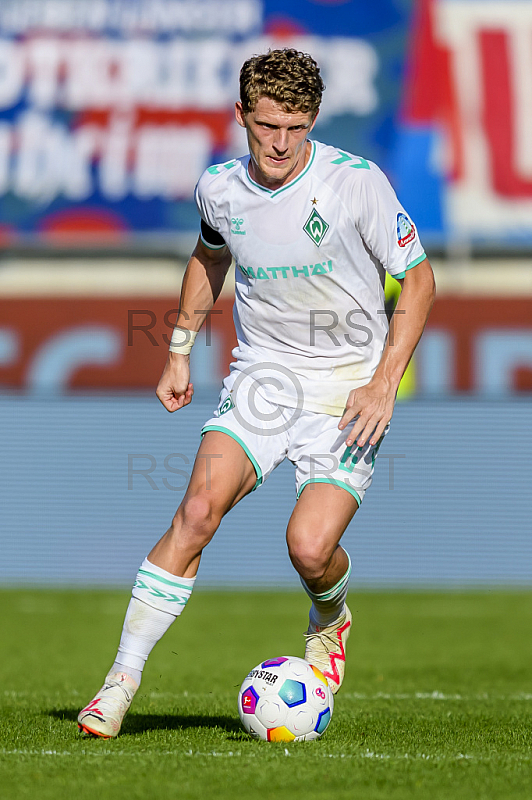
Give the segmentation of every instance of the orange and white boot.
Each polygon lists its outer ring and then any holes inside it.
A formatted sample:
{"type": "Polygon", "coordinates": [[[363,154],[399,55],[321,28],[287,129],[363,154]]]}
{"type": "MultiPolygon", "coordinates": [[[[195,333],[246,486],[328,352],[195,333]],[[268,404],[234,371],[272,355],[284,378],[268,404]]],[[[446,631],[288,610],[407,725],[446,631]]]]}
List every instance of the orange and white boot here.
{"type": "Polygon", "coordinates": [[[83,733],[103,738],[114,738],[118,735],[124,718],[130,706],[138,687],[137,683],[125,672],[117,672],[106,677],[104,685],[92,700],[78,715],[78,727],[83,733]]]}
{"type": "Polygon", "coordinates": [[[327,627],[321,627],[314,625],[311,620],[306,635],[305,660],[320,670],[326,679],[333,693],[337,693],[343,681],[345,669],[345,657],[346,643],[350,633],[352,621],[352,615],[346,604],[343,615],[332,625],[327,627]]]}

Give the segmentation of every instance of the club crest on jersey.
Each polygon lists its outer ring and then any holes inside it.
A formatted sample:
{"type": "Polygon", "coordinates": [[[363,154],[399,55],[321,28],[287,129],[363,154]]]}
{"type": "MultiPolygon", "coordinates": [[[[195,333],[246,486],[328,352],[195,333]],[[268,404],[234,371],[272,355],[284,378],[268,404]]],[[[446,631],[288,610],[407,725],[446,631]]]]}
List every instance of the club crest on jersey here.
{"type": "Polygon", "coordinates": [[[327,232],[329,225],[320,215],[316,209],[313,209],[308,219],[303,228],[303,229],[316,245],[319,247],[327,232]]]}
{"type": "Polygon", "coordinates": [[[228,396],[219,407],[219,414],[222,415],[227,412],[231,409],[235,407],[234,403],[231,397],[232,396],[228,396]]]}
{"type": "Polygon", "coordinates": [[[399,247],[404,247],[414,239],[416,234],[415,227],[414,225],[404,213],[397,213],[397,239],[399,247]]]}

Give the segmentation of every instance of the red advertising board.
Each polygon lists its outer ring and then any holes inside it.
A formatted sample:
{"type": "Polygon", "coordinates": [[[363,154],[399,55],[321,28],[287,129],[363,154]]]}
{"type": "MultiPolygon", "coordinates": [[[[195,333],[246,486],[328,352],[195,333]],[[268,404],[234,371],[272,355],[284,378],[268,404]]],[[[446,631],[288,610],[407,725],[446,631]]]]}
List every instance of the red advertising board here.
{"type": "MultiPolygon", "coordinates": [[[[133,391],[154,389],[163,368],[176,311],[176,298],[135,298],[3,298],[0,328],[0,388],[61,393],[66,390],[133,391]]],[[[427,329],[416,354],[415,375],[418,392],[476,392],[493,394],[532,390],[532,297],[493,298],[443,295],[437,299],[427,329]]],[[[227,371],[235,342],[231,299],[223,298],[217,303],[199,337],[192,358],[193,379],[197,386],[218,384],[227,371]]]]}
{"type": "MultiPolygon", "coordinates": [[[[162,371],[176,317],[176,298],[149,298],[145,300],[137,296],[130,298],[109,298],[3,299],[0,332],[0,386],[38,391],[58,392],[71,389],[91,389],[118,390],[154,388],[162,371]]],[[[222,378],[230,359],[231,350],[236,343],[232,319],[232,300],[220,300],[204,327],[197,349],[203,352],[198,379],[200,383],[216,383],[222,378]]]]}

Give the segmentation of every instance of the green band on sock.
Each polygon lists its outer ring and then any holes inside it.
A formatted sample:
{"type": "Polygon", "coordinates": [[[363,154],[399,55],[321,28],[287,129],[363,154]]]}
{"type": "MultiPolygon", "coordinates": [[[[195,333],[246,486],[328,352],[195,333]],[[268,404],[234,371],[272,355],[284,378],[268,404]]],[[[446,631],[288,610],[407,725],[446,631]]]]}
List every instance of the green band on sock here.
{"type": "Polygon", "coordinates": [[[348,568],[346,572],[338,582],[330,589],[318,594],[312,592],[309,588],[304,580],[300,577],[301,582],[307,593],[310,598],[318,602],[323,601],[328,601],[333,599],[344,592],[350,577],[352,568],[351,561],[349,554],[344,550],[348,559],[348,568]]]}
{"type": "Polygon", "coordinates": [[[154,587],[137,577],[133,587],[135,589],[147,591],[151,597],[185,606],[191,593],[184,595],[177,595],[170,592],[160,590],[154,587]]]}
{"type": "Polygon", "coordinates": [[[152,572],[139,568],[138,574],[146,575],[155,580],[168,585],[172,586],[173,588],[182,589],[186,591],[190,592],[190,587],[167,579],[152,572]]]}
{"type": "Polygon", "coordinates": [[[153,565],[146,558],[138,571],[134,584],[132,592],[133,597],[143,602],[147,605],[175,616],[179,616],[185,607],[193,589],[194,579],[181,578],[165,571],[153,565]],[[166,574],[158,574],[159,569],[166,574]]]}

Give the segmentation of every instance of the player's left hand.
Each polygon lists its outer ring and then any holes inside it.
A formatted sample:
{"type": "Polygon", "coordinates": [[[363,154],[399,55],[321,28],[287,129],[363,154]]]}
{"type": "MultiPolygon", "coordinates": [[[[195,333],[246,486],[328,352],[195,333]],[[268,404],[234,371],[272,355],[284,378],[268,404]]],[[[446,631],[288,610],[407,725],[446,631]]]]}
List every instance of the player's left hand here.
{"type": "Polygon", "coordinates": [[[349,394],[344,413],[338,426],[341,431],[356,417],[355,423],[346,441],[346,446],[351,446],[355,441],[359,447],[363,447],[369,439],[371,446],[377,444],[392,416],[395,402],[396,390],[386,381],[373,378],[368,384],[353,390],[349,394]]]}

